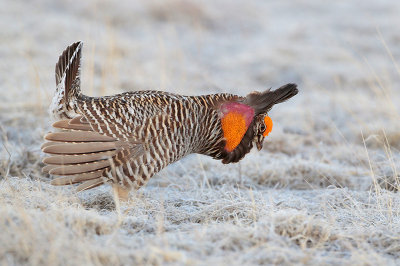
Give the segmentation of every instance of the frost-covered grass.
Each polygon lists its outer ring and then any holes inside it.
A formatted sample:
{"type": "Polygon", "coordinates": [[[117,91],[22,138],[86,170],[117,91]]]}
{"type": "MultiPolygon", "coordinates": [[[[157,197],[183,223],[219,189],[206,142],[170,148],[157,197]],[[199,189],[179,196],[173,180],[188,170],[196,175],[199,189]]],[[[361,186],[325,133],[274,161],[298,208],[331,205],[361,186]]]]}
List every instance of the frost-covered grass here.
{"type": "Polygon", "coordinates": [[[400,49],[398,32],[400,5],[394,1],[355,1],[324,3],[320,1],[273,2],[253,1],[242,3],[227,1],[194,2],[183,0],[161,1],[60,1],[41,0],[32,2],[0,0],[0,264],[57,265],[179,264],[200,265],[222,264],[243,265],[249,264],[380,265],[400,265],[400,180],[398,176],[400,139],[399,120],[400,49]],[[278,86],[290,82],[298,82],[300,93],[294,99],[275,107],[270,115],[274,121],[274,127],[261,152],[254,151],[238,164],[225,165],[204,156],[192,155],[168,167],[152,179],[147,186],[131,194],[129,202],[116,206],[110,187],[105,186],[78,194],[72,188],[49,186],[50,177],[41,173],[43,154],[39,151],[43,136],[51,126],[46,110],[54,91],[54,66],[63,48],[77,40],[84,40],[83,91],[91,95],[103,95],[141,89],[159,89],[185,94],[225,92],[245,94],[252,90],[278,86]]]}

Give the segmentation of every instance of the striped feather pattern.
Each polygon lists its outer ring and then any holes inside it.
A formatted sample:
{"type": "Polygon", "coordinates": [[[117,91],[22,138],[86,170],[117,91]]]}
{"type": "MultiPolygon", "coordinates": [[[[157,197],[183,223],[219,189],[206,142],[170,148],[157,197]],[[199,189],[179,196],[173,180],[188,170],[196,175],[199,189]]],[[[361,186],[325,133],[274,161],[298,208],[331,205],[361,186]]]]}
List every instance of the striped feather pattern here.
{"type": "MultiPolygon", "coordinates": [[[[61,56],[56,66],[56,74],[57,90],[50,110],[58,120],[53,124],[55,131],[46,134],[42,150],[51,156],[44,159],[45,166],[42,170],[53,175],[61,176],[51,182],[55,185],[65,185],[84,182],[77,187],[78,191],[89,189],[108,182],[130,189],[141,187],[155,174],[168,165],[191,153],[198,153],[221,159],[224,163],[237,162],[250,151],[255,133],[253,120],[239,145],[231,153],[225,150],[225,141],[221,126],[221,105],[228,102],[240,102],[251,106],[253,101],[258,114],[265,108],[271,108],[274,103],[270,101],[264,106],[259,97],[268,98],[268,91],[261,94],[253,93],[247,98],[225,93],[199,96],[184,96],[158,91],[148,91],[128,92],[112,96],[98,97],[84,96],[80,91],[80,63],[82,43],[72,44],[61,56]]],[[[283,101],[297,93],[291,88],[282,90],[284,94],[274,94],[277,101],[283,101]]]]}

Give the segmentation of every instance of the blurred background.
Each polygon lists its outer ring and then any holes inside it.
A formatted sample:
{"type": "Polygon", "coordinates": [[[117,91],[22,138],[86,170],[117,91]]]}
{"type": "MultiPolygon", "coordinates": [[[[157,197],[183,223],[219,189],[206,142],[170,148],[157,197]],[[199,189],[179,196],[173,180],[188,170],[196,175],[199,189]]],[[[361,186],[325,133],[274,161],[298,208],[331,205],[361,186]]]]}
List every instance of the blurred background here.
{"type": "Polygon", "coordinates": [[[148,1],[74,0],[0,0],[0,265],[136,265],[140,264],[239,265],[259,264],[290,265],[301,263],[315,265],[400,265],[400,197],[399,193],[400,141],[399,113],[400,93],[400,0],[343,0],[333,1],[299,0],[290,1],[184,0],[148,1]],[[188,95],[228,92],[244,95],[252,91],[278,87],[291,81],[298,84],[299,94],[289,101],[276,106],[270,113],[275,125],[260,152],[254,150],[237,164],[224,165],[205,156],[191,155],[169,166],[131,197],[131,201],[116,208],[109,185],[77,194],[72,187],[52,187],[48,182],[50,177],[41,172],[43,154],[40,150],[44,134],[52,129],[47,109],[55,90],[54,67],[64,48],[79,40],[83,41],[82,91],[91,96],[108,95],[133,90],[156,89],[188,95]]]}
{"type": "Polygon", "coordinates": [[[38,0],[34,1],[0,1],[0,120],[2,133],[1,158],[15,163],[14,173],[19,174],[25,163],[40,164],[38,156],[43,134],[50,128],[50,121],[46,111],[55,90],[54,67],[62,51],[70,44],[78,40],[84,41],[82,90],[85,94],[97,96],[113,94],[131,90],[157,89],[188,95],[227,92],[245,95],[251,91],[277,87],[290,82],[298,83],[300,92],[293,100],[275,108],[270,114],[275,122],[275,129],[265,149],[299,156],[303,159],[321,161],[327,156],[326,161],[356,165],[366,161],[353,155],[364,151],[364,144],[376,150],[377,156],[384,156],[385,146],[399,147],[399,93],[400,69],[398,63],[400,56],[400,33],[397,27],[400,23],[400,1],[334,1],[329,3],[309,0],[291,1],[193,1],[186,0],[152,1],[71,1],[38,0]],[[314,152],[318,144],[320,152],[314,152]]]}

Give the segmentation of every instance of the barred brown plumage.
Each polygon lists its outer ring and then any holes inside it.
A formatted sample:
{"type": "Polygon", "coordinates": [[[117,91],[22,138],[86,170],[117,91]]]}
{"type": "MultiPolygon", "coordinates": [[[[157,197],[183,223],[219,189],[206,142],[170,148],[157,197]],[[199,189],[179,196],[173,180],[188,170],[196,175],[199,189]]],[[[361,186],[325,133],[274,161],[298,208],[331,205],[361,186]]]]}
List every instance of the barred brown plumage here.
{"type": "Polygon", "coordinates": [[[43,152],[50,154],[43,162],[48,165],[42,169],[50,174],[64,176],[51,181],[55,185],[65,185],[84,182],[77,187],[78,191],[88,189],[109,182],[127,190],[140,188],[156,173],[168,165],[191,153],[197,153],[207,155],[226,163],[238,162],[251,150],[254,141],[261,150],[265,129],[264,118],[273,105],[285,101],[298,93],[296,84],[287,84],[274,91],[254,92],[244,97],[225,93],[197,96],[185,96],[159,91],[146,91],[128,92],[112,96],[98,97],[90,97],[82,94],[80,88],[80,67],[82,42],[77,42],[68,47],[60,57],[56,67],[56,77],[57,89],[49,110],[57,120],[53,125],[59,132],[50,133],[45,136],[46,142],[42,147],[43,152]]]}

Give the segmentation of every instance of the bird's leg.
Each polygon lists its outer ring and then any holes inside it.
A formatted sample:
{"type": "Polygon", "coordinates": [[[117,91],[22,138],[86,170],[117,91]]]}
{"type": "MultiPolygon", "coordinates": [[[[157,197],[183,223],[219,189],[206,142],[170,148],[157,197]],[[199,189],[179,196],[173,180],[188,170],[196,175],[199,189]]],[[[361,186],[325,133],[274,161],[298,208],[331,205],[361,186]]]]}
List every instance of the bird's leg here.
{"type": "Polygon", "coordinates": [[[126,188],[116,184],[113,185],[113,189],[116,199],[117,197],[119,201],[126,202],[128,201],[130,189],[126,188]]]}
{"type": "Polygon", "coordinates": [[[129,193],[130,189],[123,187],[117,184],[112,184],[113,190],[115,205],[118,217],[118,226],[121,225],[122,221],[122,217],[120,205],[120,202],[127,202],[128,200],[129,193]]]}

